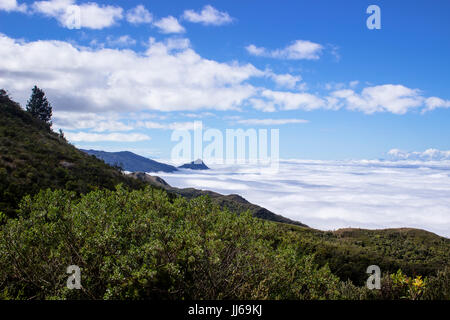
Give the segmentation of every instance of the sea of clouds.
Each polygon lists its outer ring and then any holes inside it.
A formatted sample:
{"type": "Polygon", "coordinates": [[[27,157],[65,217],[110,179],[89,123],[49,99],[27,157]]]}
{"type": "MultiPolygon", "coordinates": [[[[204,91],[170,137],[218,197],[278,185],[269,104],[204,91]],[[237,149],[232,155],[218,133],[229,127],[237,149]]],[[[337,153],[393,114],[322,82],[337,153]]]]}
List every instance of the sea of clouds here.
{"type": "Polygon", "coordinates": [[[334,230],[348,227],[373,229],[407,227],[424,229],[446,237],[450,237],[450,161],[430,161],[408,160],[391,161],[375,160],[333,161],[303,160],[281,160],[278,173],[262,173],[250,165],[215,166],[210,170],[202,171],[184,170],[177,173],[159,173],[170,185],[181,188],[188,187],[211,190],[224,194],[238,194],[250,201],[274,212],[321,230],[334,230]]]}

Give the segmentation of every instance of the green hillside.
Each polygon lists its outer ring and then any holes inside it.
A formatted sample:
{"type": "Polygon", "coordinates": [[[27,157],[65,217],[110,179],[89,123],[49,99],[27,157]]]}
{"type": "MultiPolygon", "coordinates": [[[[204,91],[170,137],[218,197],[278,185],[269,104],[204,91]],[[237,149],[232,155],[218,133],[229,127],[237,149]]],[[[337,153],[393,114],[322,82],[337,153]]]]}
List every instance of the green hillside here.
{"type": "Polygon", "coordinates": [[[326,232],[318,230],[279,224],[280,229],[294,231],[298,236],[299,245],[305,253],[314,253],[316,262],[322,265],[328,264],[332,272],[339,276],[342,280],[351,279],[355,284],[363,285],[367,279],[367,275],[363,271],[370,265],[378,265],[383,272],[395,273],[399,268],[410,275],[418,275],[427,276],[432,275],[440,270],[450,267],[450,239],[442,237],[424,230],[404,228],[396,229],[369,230],[361,229],[342,229],[332,232],[326,232]]]}
{"type": "Polygon", "coordinates": [[[14,217],[18,202],[27,194],[34,194],[45,188],[73,190],[79,193],[85,193],[100,188],[111,188],[120,183],[133,188],[142,186],[141,182],[124,176],[117,170],[94,157],[81,152],[47,127],[45,123],[34,118],[28,113],[23,111],[19,105],[11,100],[6,96],[0,96],[0,211],[14,217]]]}

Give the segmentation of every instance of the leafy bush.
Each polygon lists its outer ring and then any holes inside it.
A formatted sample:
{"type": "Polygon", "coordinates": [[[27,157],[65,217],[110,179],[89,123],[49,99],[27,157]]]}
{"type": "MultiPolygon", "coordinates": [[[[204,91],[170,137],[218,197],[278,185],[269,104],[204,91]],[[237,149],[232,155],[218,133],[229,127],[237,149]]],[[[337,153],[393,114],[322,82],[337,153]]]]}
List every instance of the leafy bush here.
{"type": "Polygon", "coordinates": [[[0,291],[3,298],[44,299],[238,299],[330,299],[338,296],[338,278],[332,274],[327,266],[319,268],[315,265],[313,256],[299,254],[298,245],[292,241],[290,233],[280,233],[277,224],[253,218],[249,213],[237,215],[221,210],[204,196],[190,201],[180,198],[170,201],[165,192],[148,188],[141,191],[128,191],[120,186],[114,191],[98,190],[78,198],[75,193],[61,190],[41,192],[33,198],[28,196],[21,202],[18,219],[9,219],[0,232],[0,291]],[[78,265],[81,269],[82,290],[70,290],[66,288],[66,268],[70,265],[78,265]]]}
{"type": "Polygon", "coordinates": [[[429,300],[450,300],[450,267],[446,266],[443,270],[439,270],[435,276],[432,276],[427,279],[427,285],[424,293],[422,298],[429,300]]]}

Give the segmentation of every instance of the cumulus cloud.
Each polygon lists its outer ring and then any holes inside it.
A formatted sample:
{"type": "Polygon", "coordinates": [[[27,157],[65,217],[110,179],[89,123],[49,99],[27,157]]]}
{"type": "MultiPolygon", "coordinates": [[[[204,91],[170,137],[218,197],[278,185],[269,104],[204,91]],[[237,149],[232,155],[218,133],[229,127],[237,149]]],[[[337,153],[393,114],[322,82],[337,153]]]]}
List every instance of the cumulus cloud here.
{"type": "Polygon", "coordinates": [[[280,91],[262,90],[261,96],[267,99],[274,107],[276,106],[282,110],[292,110],[301,109],[307,111],[323,108],[327,107],[326,101],[319,97],[315,95],[308,93],[300,93],[280,91]]]}
{"type": "Polygon", "coordinates": [[[93,113],[85,113],[61,111],[55,111],[53,114],[53,128],[68,130],[89,130],[95,132],[118,131],[130,131],[135,128],[133,125],[124,123],[118,114],[110,113],[103,114],[93,113]]]}
{"type": "Polygon", "coordinates": [[[226,12],[221,12],[210,5],[206,5],[199,13],[192,10],[188,10],[184,11],[183,18],[188,21],[195,23],[200,23],[204,25],[213,25],[217,26],[227,24],[232,22],[233,20],[230,15],[226,12]]]}
{"type": "Polygon", "coordinates": [[[332,93],[332,96],[340,99],[344,101],[347,109],[361,111],[365,113],[370,114],[377,112],[390,112],[396,114],[403,114],[424,104],[424,99],[420,94],[419,89],[411,89],[401,85],[385,84],[387,85],[383,85],[364,88],[360,94],[350,89],[339,90],[332,93]]]}
{"type": "MultiPolygon", "coordinates": [[[[75,139],[86,138],[84,135],[77,135],[81,132],[88,133],[107,133],[128,132],[139,129],[177,130],[194,130],[194,122],[158,122],[154,120],[161,116],[140,113],[138,114],[123,114],[107,112],[108,113],[93,113],[91,112],[85,113],[66,111],[55,111],[52,118],[54,129],[62,129],[69,132],[69,141],[75,136],[75,139]],[[146,120],[146,118],[151,119],[153,120],[146,120]]],[[[88,139],[95,139],[102,136],[95,135],[93,136],[88,136],[88,139]]],[[[86,141],[88,140],[72,140],[75,141],[86,141]]],[[[95,140],[99,142],[104,140],[95,140]]]]}
{"type": "Polygon", "coordinates": [[[203,188],[207,185],[208,189],[225,194],[231,194],[238,190],[241,195],[251,202],[262,206],[274,212],[322,230],[330,230],[349,227],[370,229],[408,227],[424,229],[450,238],[450,180],[448,174],[450,162],[441,161],[437,163],[405,161],[395,162],[371,160],[342,161],[284,160],[280,164],[279,172],[275,174],[255,174],[254,167],[248,165],[216,166],[206,172],[163,173],[159,175],[173,186],[203,188]]]}
{"type": "Polygon", "coordinates": [[[258,56],[274,58],[282,59],[297,60],[316,60],[320,58],[320,55],[323,49],[323,45],[306,40],[297,40],[293,42],[293,43],[286,47],[281,49],[270,50],[263,47],[258,47],[252,44],[246,47],[247,52],[253,55],[258,56]]]}
{"type": "Polygon", "coordinates": [[[302,124],[310,122],[308,120],[300,119],[240,119],[242,120],[237,120],[237,123],[245,125],[253,125],[257,126],[264,125],[275,125],[296,124],[302,124]]]}
{"type": "Polygon", "coordinates": [[[209,109],[224,110],[239,109],[244,101],[256,94],[256,88],[245,82],[253,77],[264,77],[264,72],[249,64],[221,63],[203,58],[190,48],[188,39],[168,40],[162,43],[151,39],[147,52],[140,54],[130,50],[78,48],[66,42],[56,41],[38,41],[28,42],[18,41],[0,34],[0,52],[1,70],[0,87],[8,88],[14,98],[22,103],[26,102],[30,90],[35,84],[44,89],[56,110],[64,111],[95,112],[118,111],[124,112],[150,110],[171,111],[209,109]]]}
{"type": "Polygon", "coordinates": [[[153,21],[153,17],[151,13],[142,5],[139,5],[127,11],[126,18],[129,23],[136,24],[150,23],[153,21]]]}
{"type": "Polygon", "coordinates": [[[99,5],[94,2],[85,3],[77,5],[75,0],[51,0],[47,1],[38,1],[34,2],[33,7],[34,11],[56,19],[63,27],[70,28],[79,28],[102,29],[113,25],[123,18],[123,10],[121,7],[109,5],[99,5]]]}
{"type": "Polygon", "coordinates": [[[25,3],[19,4],[18,4],[17,0],[1,0],[0,3],[0,10],[2,10],[8,12],[18,11],[19,12],[23,12],[23,13],[27,11],[27,6],[25,3]]]}
{"type": "Polygon", "coordinates": [[[388,153],[389,158],[393,160],[414,160],[429,161],[433,161],[450,160],[450,151],[443,151],[436,149],[431,148],[422,152],[418,151],[410,152],[403,151],[398,149],[391,149],[388,153]]]}
{"type": "Polygon", "coordinates": [[[142,121],[135,124],[139,127],[143,127],[147,129],[154,129],[173,130],[194,130],[194,122],[181,122],[163,123],[152,121],[142,121]]]}
{"type": "Polygon", "coordinates": [[[249,100],[249,104],[255,109],[264,112],[275,112],[277,109],[274,103],[274,102],[261,99],[257,98],[252,98],[249,100]]]}
{"type": "Polygon", "coordinates": [[[298,75],[284,74],[275,74],[269,70],[267,71],[266,72],[266,76],[272,79],[278,86],[283,87],[290,89],[295,89],[297,86],[300,87],[299,85],[300,81],[301,83],[302,77],[298,75]]]}
{"type": "Polygon", "coordinates": [[[427,108],[423,110],[423,112],[430,111],[431,111],[437,108],[450,108],[450,100],[444,100],[440,98],[436,97],[430,97],[425,100],[425,105],[426,103],[427,108]]]}
{"type": "Polygon", "coordinates": [[[136,40],[131,37],[128,35],[122,35],[124,36],[115,37],[111,36],[107,36],[106,41],[107,45],[111,47],[125,47],[132,46],[136,44],[136,40]]]}
{"type": "Polygon", "coordinates": [[[269,70],[261,70],[250,64],[243,64],[236,61],[225,63],[203,58],[193,50],[189,40],[184,38],[170,38],[163,41],[149,40],[147,51],[141,52],[122,49],[134,45],[136,41],[127,35],[116,38],[108,37],[105,44],[112,48],[90,48],[77,46],[68,42],[47,40],[31,41],[16,40],[0,34],[0,73],[0,87],[7,88],[15,99],[24,104],[29,96],[29,90],[35,85],[43,88],[58,111],[96,112],[119,111],[125,112],[148,110],[171,111],[198,111],[202,109],[219,110],[240,110],[248,106],[266,112],[281,110],[300,110],[309,111],[321,109],[333,110],[346,109],[372,114],[376,112],[390,112],[396,114],[404,114],[412,110],[430,110],[448,105],[448,101],[436,97],[426,98],[420,90],[392,84],[367,87],[358,92],[352,86],[322,94],[306,92],[300,75],[277,74],[269,70]],[[271,79],[278,85],[292,90],[283,92],[280,87],[275,90],[255,86],[250,82],[254,79],[271,79]]]}
{"type": "Polygon", "coordinates": [[[185,32],[185,28],[180,24],[176,18],[172,16],[168,16],[168,17],[163,18],[155,22],[154,25],[155,26],[160,29],[160,32],[165,34],[174,33],[183,33],[185,32]]]}
{"type": "MultiPolygon", "coordinates": [[[[387,84],[367,87],[363,88],[359,93],[353,89],[360,84],[358,81],[353,81],[348,84],[342,83],[326,83],[325,88],[332,91],[326,95],[313,94],[307,92],[277,91],[266,89],[261,89],[257,97],[253,97],[249,100],[249,104],[254,108],[266,112],[273,112],[277,110],[298,110],[310,111],[319,109],[336,110],[344,109],[363,112],[367,114],[372,114],[380,112],[389,112],[395,114],[402,115],[408,112],[421,109],[422,113],[433,110],[437,108],[450,108],[450,101],[435,97],[426,98],[419,89],[412,89],[402,85],[387,84]]],[[[288,88],[296,88],[302,91],[304,83],[301,82],[301,77],[296,77],[287,75],[271,75],[270,71],[265,73],[267,77],[272,77],[275,82],[282,84],[288,88]]]]}

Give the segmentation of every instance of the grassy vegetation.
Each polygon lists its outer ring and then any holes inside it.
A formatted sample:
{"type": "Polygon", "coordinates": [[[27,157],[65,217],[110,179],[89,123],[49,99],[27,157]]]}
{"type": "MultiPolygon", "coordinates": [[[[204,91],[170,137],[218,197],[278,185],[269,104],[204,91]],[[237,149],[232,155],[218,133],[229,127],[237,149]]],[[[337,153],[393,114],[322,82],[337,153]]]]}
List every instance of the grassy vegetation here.
{"type": "Polygon", "coordinates": [[[378,265],[384,273],[395,273],[399,268],[411,276],[417,275],[428,276],[435,275],[438,271],[450,265],[450,239],[445,238],[423,230],[413,229],[392,229],[378,230],[344,229],[333,232],[326,232],[312,229],[286,225],[280,225],[280,228],[295,231],[298,235],[299,246],[306,253],[314,253],[316,262],[320,265],[328,264],[332,272],[342,280],[349,280],[358,285],[363,285],[367,279],[366,268],[370,265],[378,265]]]}

